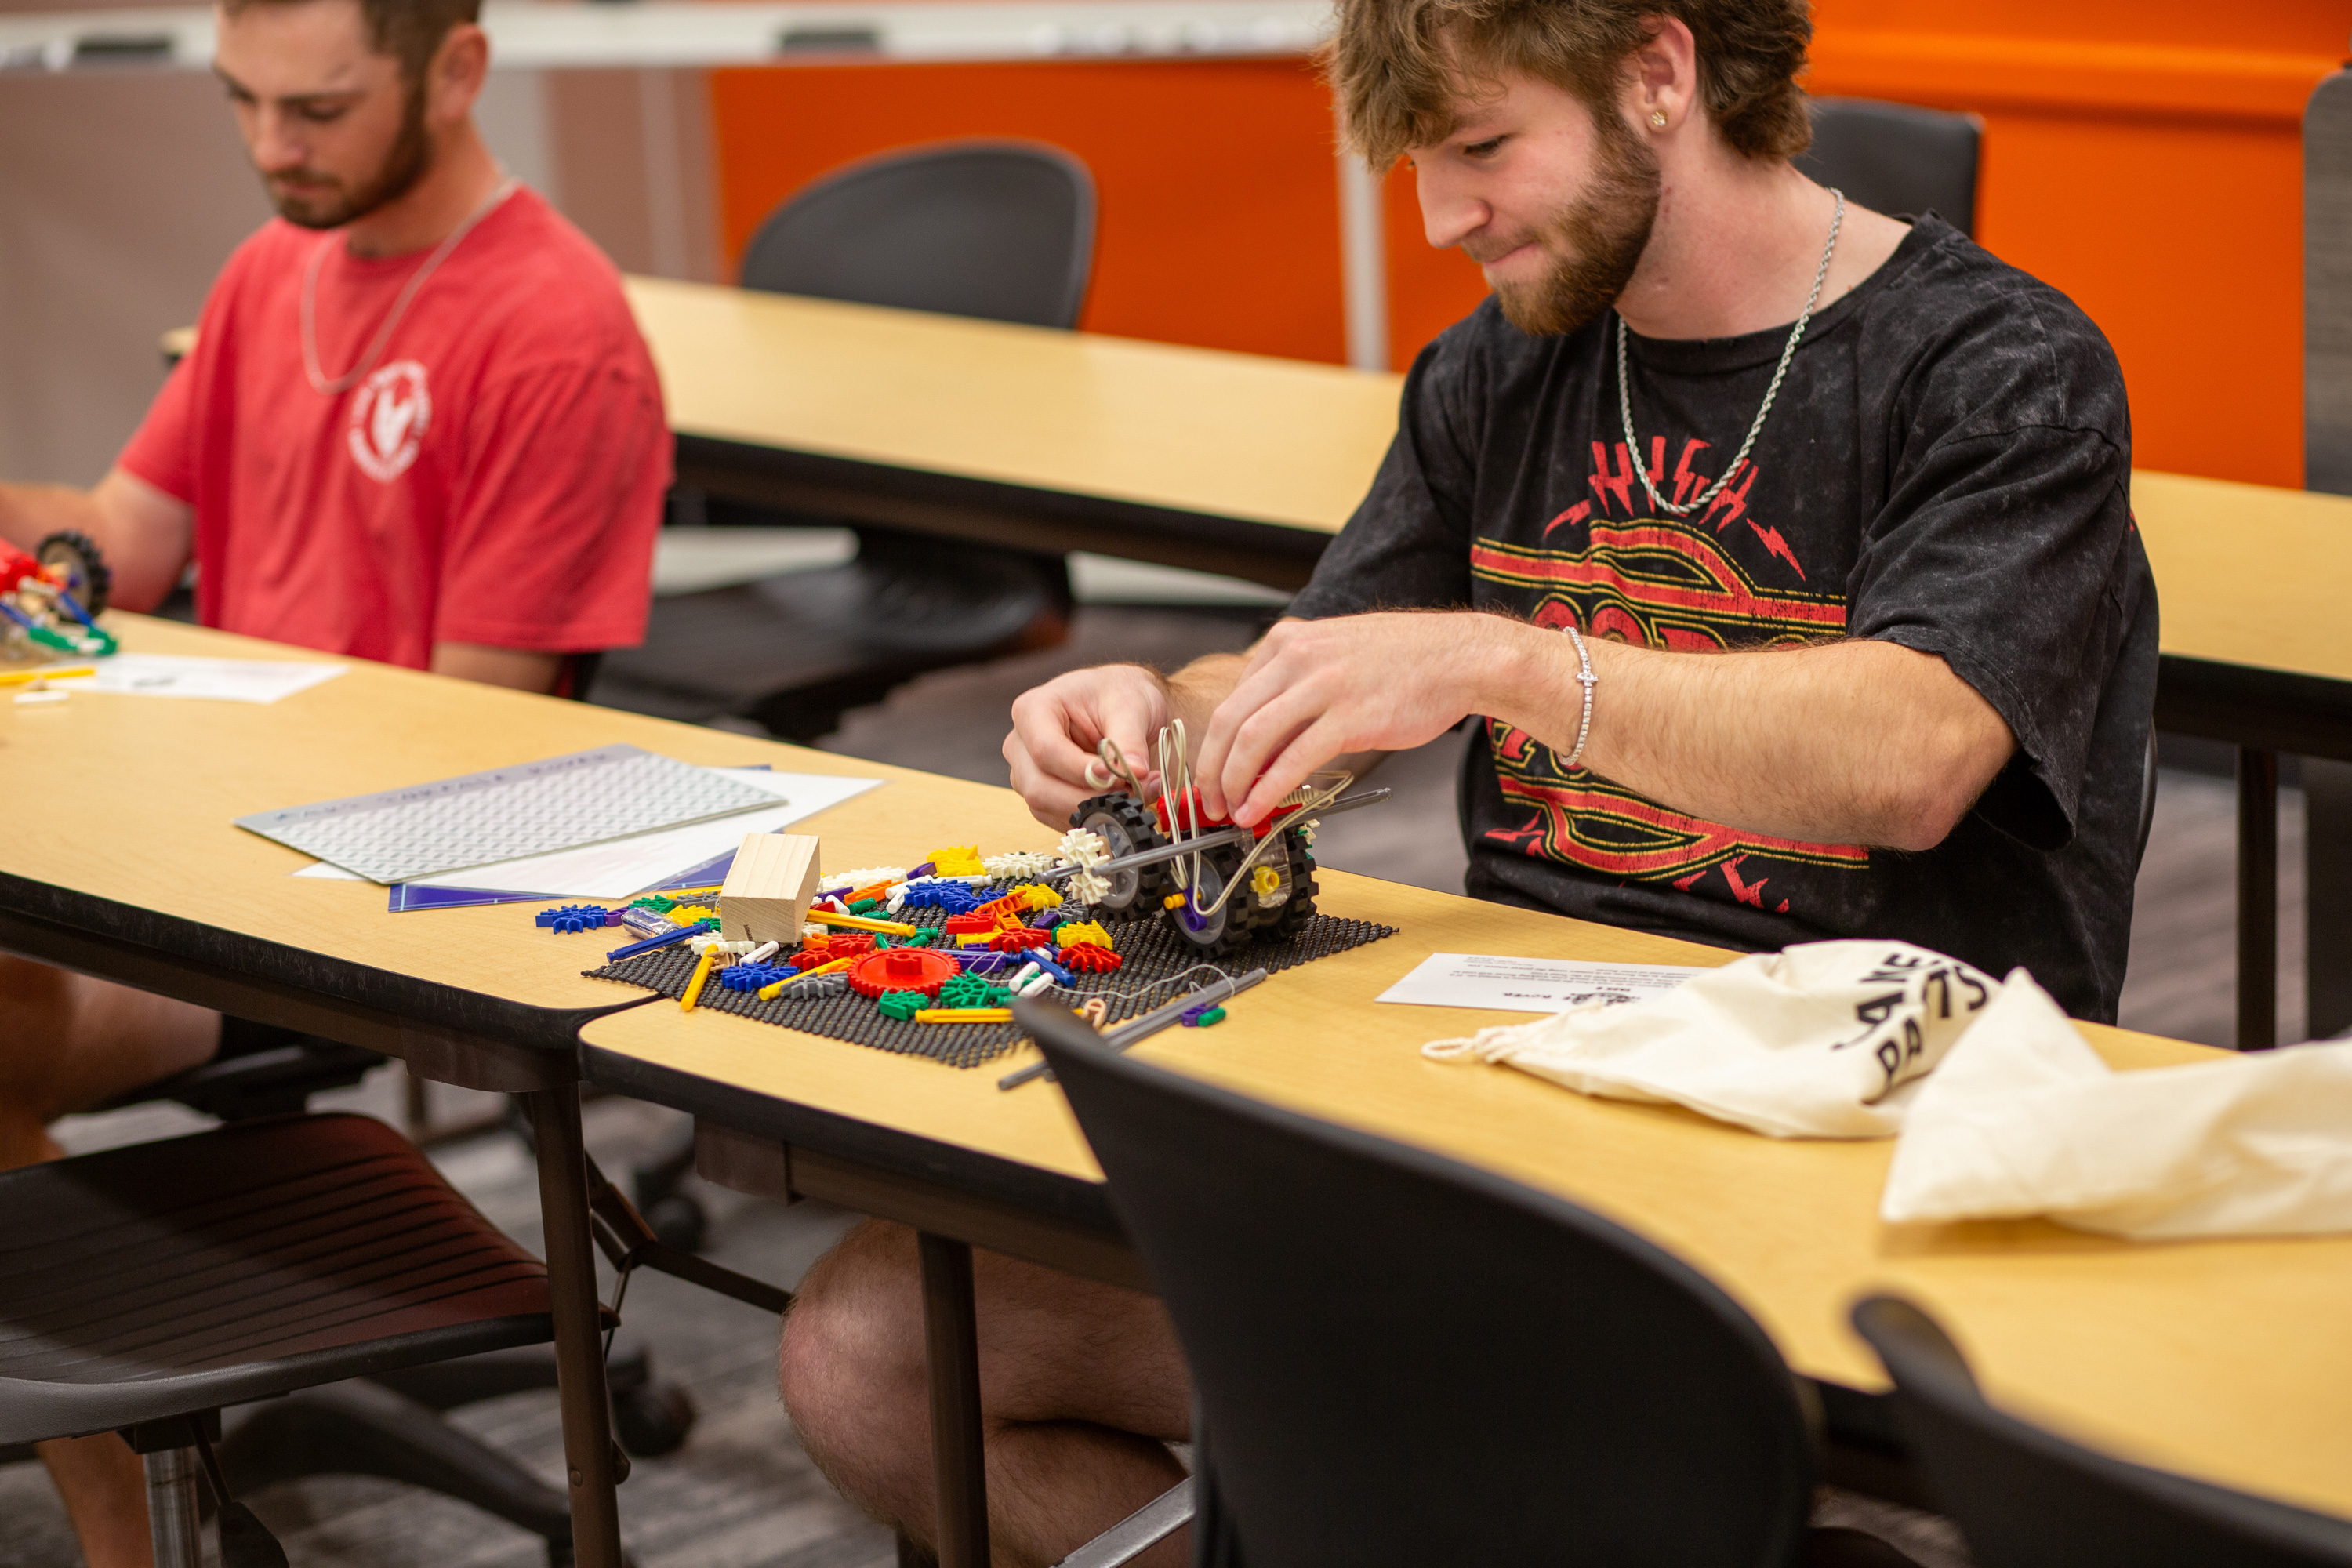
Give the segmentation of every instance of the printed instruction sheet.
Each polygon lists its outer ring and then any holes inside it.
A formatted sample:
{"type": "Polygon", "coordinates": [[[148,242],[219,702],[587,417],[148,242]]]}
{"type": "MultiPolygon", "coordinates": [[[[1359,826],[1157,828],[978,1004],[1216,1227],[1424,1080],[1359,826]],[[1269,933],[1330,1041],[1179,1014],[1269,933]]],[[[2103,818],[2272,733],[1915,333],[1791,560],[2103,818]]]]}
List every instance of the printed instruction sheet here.
{"type": "Polygon", "coordinates": [[[1699,967],[1628,963],[1597,963],[1579,961],[1435,952],[1376,999],[1381,1002],[1450,1007],[1507,1010],[1549,1014],[1591,1001],[1636,1002],[1664,994],[1705,970],[1699,967]]]}

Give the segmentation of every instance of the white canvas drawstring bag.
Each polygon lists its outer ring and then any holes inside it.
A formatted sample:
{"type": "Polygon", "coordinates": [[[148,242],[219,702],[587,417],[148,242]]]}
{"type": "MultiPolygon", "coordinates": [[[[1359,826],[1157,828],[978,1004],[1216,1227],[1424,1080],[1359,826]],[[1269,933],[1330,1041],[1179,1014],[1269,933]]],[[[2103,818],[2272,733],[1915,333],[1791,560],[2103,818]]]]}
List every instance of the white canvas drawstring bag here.
{"type": "Polygon", "coordinates": [[[2117,1073],[2107,1066],[2042,989],[2020,970],[1914,1099],[1892,1162],[1880,1214],[1890,1223],[2044,1215],[2078,1228],[2134,1238],[2352,1231],[2352,1044],[2315,1044],[2188,1065],[2117,1073]]]}
{"type": "Polygon", "coordinates": [[[1634,1004],[1590,1003],[1527,1024],[1486,1028],[1471,1037],[1432,1042],[1423,1049],[1433,1059],[1504,1062],[1583,1093],[1632,1100],[1675,1103],[1776,1137],[1873,1138],[1895,1133],[1916,1085],[2001,991],[2001,984],[1964,963],[1906,942],[1839,940],[1793,946],[1780,952],[1753,955],[1694,977],[1670,993],[1634,1004]]]}

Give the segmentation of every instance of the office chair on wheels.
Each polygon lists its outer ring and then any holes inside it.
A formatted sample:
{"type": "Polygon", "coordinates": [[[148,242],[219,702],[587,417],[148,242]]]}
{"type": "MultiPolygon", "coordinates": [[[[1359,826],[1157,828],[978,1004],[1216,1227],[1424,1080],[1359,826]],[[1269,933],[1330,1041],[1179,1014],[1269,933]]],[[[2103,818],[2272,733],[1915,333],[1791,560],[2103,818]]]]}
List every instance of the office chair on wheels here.
{"type": "MultiPolygon", "coordinates": [[[[656,601],[645,647],[610,654],[595,696],[606,703],[695,721],[727,714],[751,719],[782,738],[807,742],[838,727],[840,715],[927,671],[1059,643],[1074,605],[1064,558],[699,495],[674,495],[673,516],[697,512],[712,525],[853,527],[860,550],[852,563],[656,601]]],[[[1030,142],[968,140],[912,148],[853,163],[819,180],[779,206],[751,241],[740,268],[743,288],[1066,330],[1076,325],[1091,273],[1096,195],[1086,166],[1058,149],[1030,142]]]]}

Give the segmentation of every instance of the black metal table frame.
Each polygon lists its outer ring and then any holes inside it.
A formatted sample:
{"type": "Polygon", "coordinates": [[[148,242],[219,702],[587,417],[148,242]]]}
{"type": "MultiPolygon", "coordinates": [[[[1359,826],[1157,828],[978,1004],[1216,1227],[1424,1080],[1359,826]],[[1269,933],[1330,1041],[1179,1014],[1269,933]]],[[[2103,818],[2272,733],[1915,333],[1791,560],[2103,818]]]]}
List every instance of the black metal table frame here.
{"type": "MultiPolygon", "coordinates": [[[[1086,551],[1243,577],[1285,591],[1302,586],[1333,536],[1310,528],[1220,516],[681,433],[677,438],[677,482],[733,499],[1028,550],[1086,551]]],[[[2237,1039],[2242,1049],[2270,1046],[2276,1040],[2277,759],[2282,752],[2352,762],[2352,682],[2274,669],[2167,655],[2161,658],[2155,711],[2158,730],[2226,742],[2239,750],[2238,975],[2237,1039]]]]}
{"type": "Polygon", "coordinates": [[[233,1014],[398,1057],[422,1079],[521,1097],[533,1124],[575,1556],[579,1568],[623,1568],[616,1510],[614,1449],[610,1429],[581,1117],[577,1029],[593,1016],[643,1004],[634,997],[606,1008],[547,1010],[446,986],[11,876],[0,875],[0,950],[233,1014]]]}

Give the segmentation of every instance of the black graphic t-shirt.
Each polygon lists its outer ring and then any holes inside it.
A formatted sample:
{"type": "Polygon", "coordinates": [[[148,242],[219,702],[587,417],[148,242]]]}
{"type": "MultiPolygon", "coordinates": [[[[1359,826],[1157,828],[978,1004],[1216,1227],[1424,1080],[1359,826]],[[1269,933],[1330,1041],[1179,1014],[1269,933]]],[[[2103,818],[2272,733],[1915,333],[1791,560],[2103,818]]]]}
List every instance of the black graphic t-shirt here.
{"type": "MultiPolygon", "coordinates": [[[[1748,951],[1832,937],[1895,937],[1948,952],[1997,975],[2021,963],[2073,1014],[2112,1020],[2124,974],[2158,649],[2157,596],[2129,508],[2129,426],[2122,375],[2105,337],[2065,297],[2000,261],[1930,215],[1865,283],[1813,317],[1752,455],[1712,504],[1682,519],[1656,514],[1633,464],[1673,502],[1705,492],[1747,434],[1788,335],[1786,327],[1721,341],[1629,341],[1636,451],[1628,451],[1617,408],[1613,312],[1566,338],[1522,335],[1490,300],[1423,351],[1406,382],[1398,434],[1369,495],[1291,608],[1308,619],[1385,608],[1477,607],[1653,647],[1690,649],[1756,647],[1839,637],[1884,639],[1941,656],[2000,712],[2019,741],[2011,763],[1945,842],[1924,854],[1790,840],[1688,817],[1561,759],[1521,731],[1490,721],[1465,774],[1472,895],[1748,951]]],[[[1605,683],[1594,700],[1601,722],[1639,723],[1639,714],[1611,713],[1605,683]]]]}

